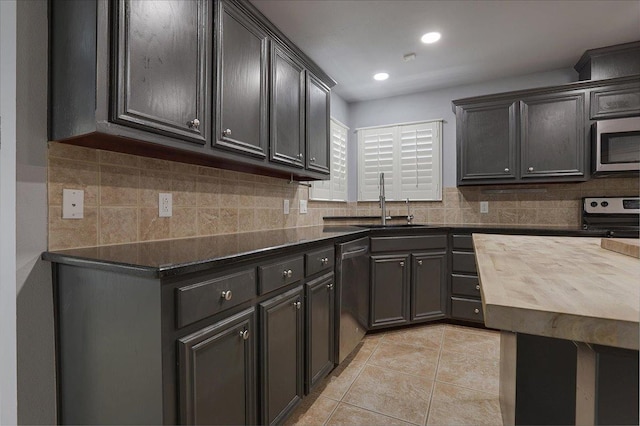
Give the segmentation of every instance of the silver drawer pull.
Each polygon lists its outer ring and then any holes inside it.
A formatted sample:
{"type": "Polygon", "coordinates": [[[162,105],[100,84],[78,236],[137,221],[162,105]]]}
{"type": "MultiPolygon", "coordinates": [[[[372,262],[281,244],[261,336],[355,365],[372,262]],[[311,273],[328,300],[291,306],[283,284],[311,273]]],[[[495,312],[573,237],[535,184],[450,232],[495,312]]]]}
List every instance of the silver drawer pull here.
{"type": "Polygon", "coordinates": [[[231,136],[232,132],[231,129],[225,129],[222,134],[224,135],[222,136],[231,136]]]}
{"type": "Polygon", "coordinates": [[[291,278],[293,274],[293,272],[290,268],[289,270],[284,270],[283,273],[283,277],[286,278],[291,278]]]}
{"type": "Polygon", "coordinates": [[[505,168],[504,171],[505,172],[507,173],[511,170],[509,168],[505,168]]]}
{"type": "Polygon", "coordinates": [[[405,266],[405,262],[403,261],[402,260],[399,264],[400,267],[404,267],[405,266]]]}
{"type": "Polygon", "coordinates": [[[529,167],[528,170],[528,172],[533,172],[534,170],[534,168],[533,167],[529,167]]]}
{"type": "Polygon", "coordinates": [[[481,311],[477,308],[475,308],[474,311],[475,314],[479,314],[480,312],[481,311]]]}
{"type": "Polygon", "coordinates": [[[228,301],[232,299],[232,291],[230,290],[226,290],[228,291],[222,291],[221,294],[221,298],[228,301]]]}
{"type": "Polygon", "coordinates": [[[421,266],[423,263],[423,261],[422,260],[418,260],[417,264],[421,266]]]}
{"type": "Polygon", "coordinates": [[[294,301],[292,305],[297,309],[300,309],[301,307],[301,303],[300,301],[296,301],[295,303],[294,301]]]}
{"type": "Polygon", "coordinates": [[[478,284],[475,286],[476,290],[480,290],[480,285],[478,284]]]}
{"type": "Polygon", "coordinates": [[[188,126],[191,128],[198,129],[200,125],[200,121],[196,118],[188,122],[188,126]]]}
{"type": "Polygon", "coordinates": [[[326,266],[327,265],[329,264],[329,259],[327,258],[322,258],[321,261],[322,265],[326,266]]]}
{"type": "Polygon", "coordinates": [[[240,333],[239,333],[243,340],[247,340],[249,337],[249,331],[245,329],[245,330],[240,331],[240,333]]]}
{"type": "Polygon", "coordinates": [[[334,284],[328,284],[327,287],[329,290],[332,290],[334,286],[334,284]]]}

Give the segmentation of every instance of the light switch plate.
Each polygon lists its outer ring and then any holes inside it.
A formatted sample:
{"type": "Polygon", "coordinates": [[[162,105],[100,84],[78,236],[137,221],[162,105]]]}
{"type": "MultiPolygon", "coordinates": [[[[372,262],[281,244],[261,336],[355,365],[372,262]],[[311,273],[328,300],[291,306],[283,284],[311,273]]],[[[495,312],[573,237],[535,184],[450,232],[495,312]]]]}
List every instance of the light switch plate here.
{"type": "Polygon", "coordinates": [[[159,193],[159,217],[172,217],[172,193],[159,193]]]}
{"type": "Polygon", "coordinates": [[[489,205],[488,201],[481,201],[480,204],[480,213],[485,214],[489,213],[489,205]]]}
{"type": "Polygon", "coordinates": [[[284,214],[286,215],[290,214],[290,203],[288,199],[285,199],[283,205],[284,210],[284,214]]]}
{"type": "Polygon", "coordinates": [[[307,208],[307,200],[300,200],[299,203],[300,210],[300,214],[306,214],[308,213],[307,208]]]}
{"type": "Polygon", "coordinates": [[[63,208],[62,219],[81,219],[85,216],[83,215],[84,209],[84,190],[68,189],[63,189],[63,208]]]}

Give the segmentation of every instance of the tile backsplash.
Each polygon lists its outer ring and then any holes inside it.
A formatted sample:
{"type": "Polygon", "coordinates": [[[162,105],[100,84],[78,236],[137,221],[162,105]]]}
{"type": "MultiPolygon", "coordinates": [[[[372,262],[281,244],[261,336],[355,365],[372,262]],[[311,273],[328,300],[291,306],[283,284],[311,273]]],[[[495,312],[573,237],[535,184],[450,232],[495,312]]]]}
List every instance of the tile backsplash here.
{"type": "MultiPolygon", "coordinates": [[[[343,224],[347,221],[323,221],[323,216],[363,216],[381,214],[377,202],[346,203],[309,201],[308,214],[299,214],[299,199],[308,199],[308,189],[285,180],[129,155],[50,142],[48,156],[49,250],[190,237],[329,224],[343,224]],[[62,220],[62,188],[85,190],[84,219],[62,220]],[[173,217],[158,218],[158,195],[161,191],[173,193],[173,217]],[[283,215],[283,202],[290,199],[290,215],[283,215]]],[[[444,188],[442,202],[410,202],[415,223],[450,224],[502,224],[576,226],[580,221],[580,197],[587,196],[639,194],[639,181],[637,178],[595,179],[585,183],[569,184],[444,188]],[[489,214],[479,214],[479,201],[489,201],[489,214]],[[502,188],[507,193],[495,193],[502,188]]],[[[390,202],[386,205],[392,215],[406,215],[406,204],[390,202]]],[[[355,219],[347,223],[368,223],[364,220],[355,219]]]]}

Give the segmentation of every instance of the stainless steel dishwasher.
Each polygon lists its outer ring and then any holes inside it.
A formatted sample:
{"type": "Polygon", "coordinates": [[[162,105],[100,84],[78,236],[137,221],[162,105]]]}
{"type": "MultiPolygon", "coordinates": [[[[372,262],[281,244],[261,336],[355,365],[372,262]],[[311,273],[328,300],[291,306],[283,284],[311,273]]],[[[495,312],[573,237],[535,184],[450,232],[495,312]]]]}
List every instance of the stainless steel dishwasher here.
{"type": "Polygon", "coordinates": [[[362,238],[347,243],[339,244],[336,251],[337,263],[337,277],[336,284],[337,288],[336,315],[336,360],[339,365],[354,349],[360,342],[368,329],[369,311],[369,238],[362,238]]]}

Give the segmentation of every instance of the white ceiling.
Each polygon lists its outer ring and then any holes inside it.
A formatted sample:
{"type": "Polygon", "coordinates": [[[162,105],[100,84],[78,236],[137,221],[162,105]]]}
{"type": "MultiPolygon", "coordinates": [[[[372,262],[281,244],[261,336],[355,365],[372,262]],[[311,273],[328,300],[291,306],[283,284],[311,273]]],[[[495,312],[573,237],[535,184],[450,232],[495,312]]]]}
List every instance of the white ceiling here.
{"type": "Polygon", "coordinates": [[[640,0],[497,1],[353,0],[251,0],[255,6],[339,84],[333,90],[348,102],[381,98],[414,92],[461,85],[548,70],[573,67],[585,50],[632,41],[640,40],[640,0]],[[421,35],[430,31],[442,32],[442,40],[428,46],[420,42],[421,35]],[[384,70],[392,76],[384,82],[373,81],[372,74],[384,70]],[[416,60],[404,63],[403,55],[414,52],[416,60]]]}

